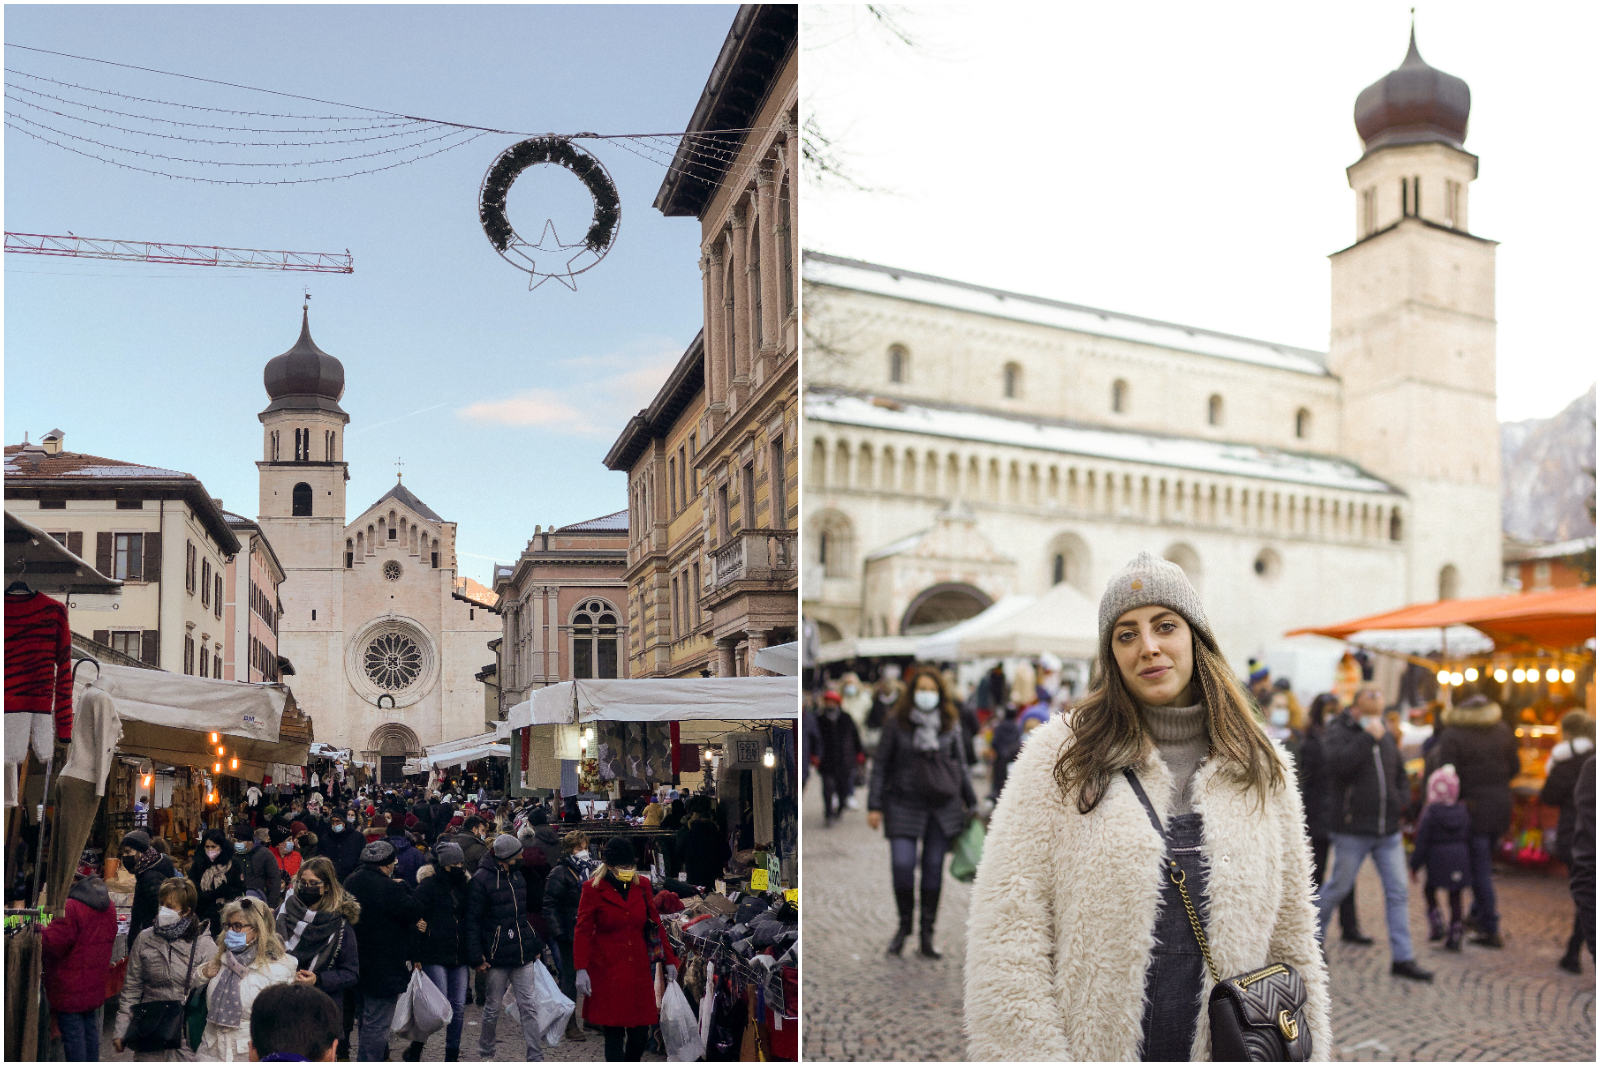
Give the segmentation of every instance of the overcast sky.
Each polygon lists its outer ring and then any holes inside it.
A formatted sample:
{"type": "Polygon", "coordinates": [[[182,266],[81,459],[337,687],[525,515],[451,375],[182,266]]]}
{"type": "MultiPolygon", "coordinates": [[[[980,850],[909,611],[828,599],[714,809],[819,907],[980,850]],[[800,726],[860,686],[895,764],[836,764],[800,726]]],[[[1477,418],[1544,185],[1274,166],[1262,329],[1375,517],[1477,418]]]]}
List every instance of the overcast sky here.
{"type": "MultiPolygon", "coordinates": [[[[807,248],[1033,294],[1327,351],[1330,295],[1328,255],[1354,242],[1357,210],[1343,171],[1362,154],[1351,113],[1359,91],[1399,65],[1407,50],[1408,2],[1230,3],[911,5],[894,9],[918,43],[909,49],[875,26],[863,8],[807,7],[803,22],[805,106],[842,145],[856,181],[882,192],[866,193],[838,185],[805,191],[807,248]]],[[[1591,209],[1600,157],[1596,139],[1593,43],[1600,38],[1600,4],[1519,5],[1453,2],[1417,4],[1418,50],[1431,65],[1467,80],[1473,97],[1466,148],[1482,160],[1469,194],[1472,232],[1498,241],[1499,412],[1503,420],[1550,416],[1587,390],[1600,364],[1591,319],[1599,283],[1600,213],[1591,209]]]]}
{"type": "MultiPolygon", "coordinates": [[[[312,336],[345,364],[349,518],[392,487],[400,457],[407,487],[458,528],[461,573],[487,582],[492,560],[514,560],[537,524],[566,524],[624,508],[626,479],[600,463],[630,415],[646,404],[702,323],[697,221],[665,218],[650,206],[666,170],[613,144],[593,148],[621,190],[621,230],[611,254],[568,291],[552,281],[530,294],[527,277],[497,256],[477,222],[478,187],[491,161],[520,137],[494,134],[416,164],[345,181],[274,188],[226,187],[168,180],[99,163],[6,130],[5,225],[7,231],[354,254],[352,276],[134,264],[10,254],[5,257],[5,443],[63,428],[68,449],[194,473],[232,511],[257,514],[264,363],[296,342],[304,286],[310,287],[312,336]]],[[[5,41],[391,111],[525,132],[657,133],[685,128],[733,19],[734,6],[7,6],[5,41]]],[[[353,111],[7,48],[5,66],[77,85],[208,107],[306,115],[349,114],[353,111]]],[[[589,225],[588,199],[575,180],[540,167],[511,188],[511,223],[536,237],[548,215],[567,241],[589,225]]],[[[276,121],[167,109],[7,75],[8,96],[21,86],[117,109],[242,128],[276,121]]],[[[114,129],[84,128],[7,100],[34,120],[113,143],[151,147],[114,129]]],[[[166,141],[155,153],[202,159],[222,150],[189,141],[166,141]]],[[[364,153],[390,141],[303,149],[305,159],[364,153]]],[[[137,122],[31,97],[46,106],[129,127],[137,122]]],[[[159,127],[195,138],[241,136],[174,125],[159,127]]]]}

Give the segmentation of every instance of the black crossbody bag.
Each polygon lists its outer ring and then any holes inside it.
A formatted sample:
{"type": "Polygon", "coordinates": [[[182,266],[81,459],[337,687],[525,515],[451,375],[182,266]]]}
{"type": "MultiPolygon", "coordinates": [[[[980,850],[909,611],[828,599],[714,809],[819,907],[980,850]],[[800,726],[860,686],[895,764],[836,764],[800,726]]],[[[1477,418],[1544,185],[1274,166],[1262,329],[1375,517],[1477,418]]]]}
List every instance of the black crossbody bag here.
{"type": "Polygon", "coordinates": [[[124,1046],[136,1052],[150,1053],[181,1049],[189,996],[188,986],[192,973],[199,940],[197,936],[190,946],[189,960],[184,981],[185,996],[177,1000],[141,1002],[132,1007],[129,1030],[124,1039],[124,1046]]]}
{"type": "MultiPolygon", "coordinates": [[[[1292,966],[1273,962],[1259,969],[1222,979],[1212,959],[1206,935],[1184,883],[1186,877],[1170,854],[1166,856],[1169,880],[1177,887],[1214,984],[1208,1006],[1213,1061],[1310,1061],[1313,1040],[1305,1016],[1307,992],[1302,978],[1292,966]]],[[[1165,844],[1167,837],[1153,806],[1131,767],[1123,772],[1165,844]]]]}

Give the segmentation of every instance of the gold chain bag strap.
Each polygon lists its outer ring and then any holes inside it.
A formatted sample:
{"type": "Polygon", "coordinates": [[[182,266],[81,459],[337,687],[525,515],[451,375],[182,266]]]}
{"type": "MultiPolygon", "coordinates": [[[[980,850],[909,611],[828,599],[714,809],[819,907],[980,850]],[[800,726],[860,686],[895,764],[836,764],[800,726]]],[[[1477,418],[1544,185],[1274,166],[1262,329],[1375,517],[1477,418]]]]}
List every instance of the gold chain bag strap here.
{"type": "MultiPolygon", "coordinates": [[[[1223,979],[1214,964],[1202,923],[1185,885],[1186,875],[1169,853],[1166,858],[1169,879],[1177,888],[1214,984],[1208,1006],[1213,1061],[1310,1061],[1313,1040],[1305,1016],[1307,992],[1302,978],[1290,965],[1272,963],[1256,970],[1223,979]]],[[[1124,769],[1124,774],[1165,844],[1167,836],[1148,797],[1132,768],[1124,769]]]]}

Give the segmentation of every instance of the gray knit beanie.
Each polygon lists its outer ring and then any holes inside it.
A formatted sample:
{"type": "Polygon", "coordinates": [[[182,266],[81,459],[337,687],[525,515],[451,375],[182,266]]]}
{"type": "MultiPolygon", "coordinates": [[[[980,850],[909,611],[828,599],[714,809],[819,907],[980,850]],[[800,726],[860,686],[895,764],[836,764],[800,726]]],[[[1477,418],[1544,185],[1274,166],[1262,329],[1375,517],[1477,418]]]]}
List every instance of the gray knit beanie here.
{"type": "Polygon", "coordinates": [[[1108,582],[1099,607],[1099,639],[1102,647],[1108,646],[1111,627],[1122,614],[1137,608],[1158,604],[1176,611],[1211,645],[1215,642],[1198,595],[1182,568],[1176,564],[1142,551],[1108,582]]]}

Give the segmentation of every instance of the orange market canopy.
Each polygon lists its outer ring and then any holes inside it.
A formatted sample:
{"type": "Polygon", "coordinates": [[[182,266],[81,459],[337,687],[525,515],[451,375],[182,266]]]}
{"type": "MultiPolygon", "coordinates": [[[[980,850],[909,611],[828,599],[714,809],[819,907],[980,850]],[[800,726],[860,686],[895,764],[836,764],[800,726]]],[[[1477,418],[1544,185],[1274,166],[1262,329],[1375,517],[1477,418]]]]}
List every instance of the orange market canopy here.
{"type": "Polygon", "coordinates": [[[1290,631],[1287,636],[1314,634],[1342,640],[1364,630],[1439,628],[1457,625],[1469,625],[1490,637],[1501,650],[1531,646],[1568,648],[1582,645],[1596,634],[1596,589],[1585,587],[1463,600],[1447,600],[1409,606],[1401,609],[1330,625],[1307,627],[1290,631]]]}

